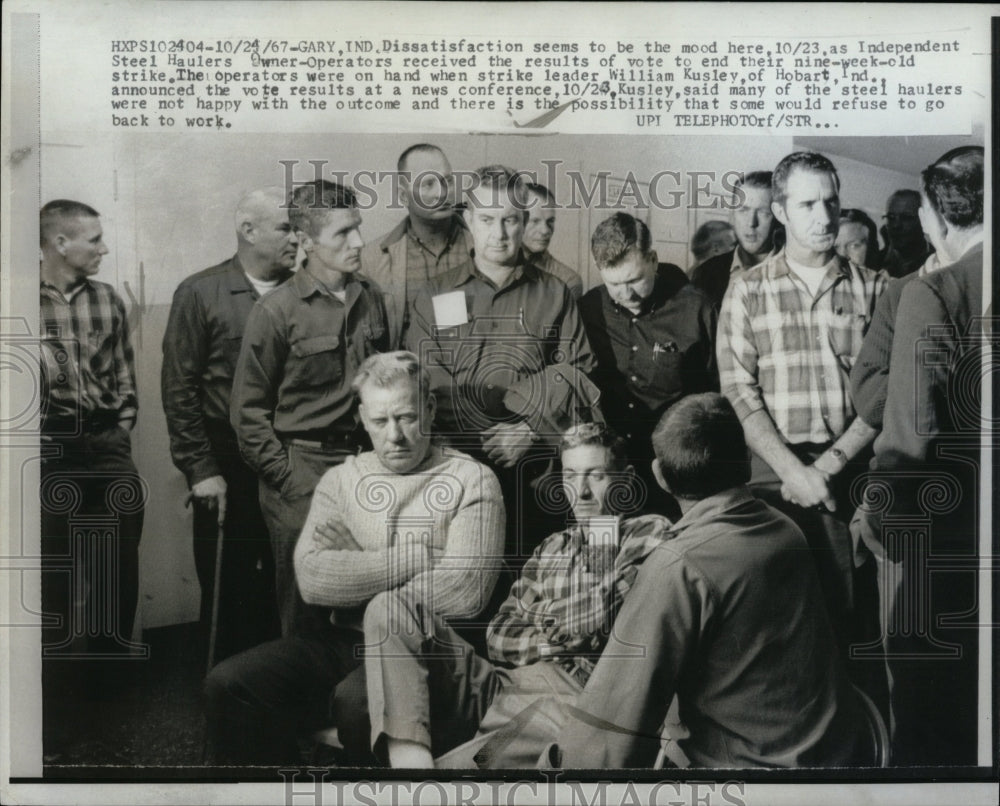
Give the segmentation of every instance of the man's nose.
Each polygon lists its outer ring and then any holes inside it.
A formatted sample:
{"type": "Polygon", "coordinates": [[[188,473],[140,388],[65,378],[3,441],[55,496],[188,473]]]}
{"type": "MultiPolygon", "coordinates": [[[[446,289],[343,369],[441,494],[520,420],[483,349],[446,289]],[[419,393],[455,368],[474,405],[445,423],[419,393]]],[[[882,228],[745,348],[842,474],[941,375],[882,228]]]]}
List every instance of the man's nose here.
{"type": "Polygon", "coordinates": [[[359,230],[356,228],[351,230],[348,236],[348,244],[351,248],[360,249],[364,246],[364,241],[359,230]]]}
{"type": "Polygon", "coordinates": [[[403,432],[399,425],[396,421],[390,421],[387,427],[388,429],[388,437],[391,442],[398,443],[404,438],[403,432]]]}

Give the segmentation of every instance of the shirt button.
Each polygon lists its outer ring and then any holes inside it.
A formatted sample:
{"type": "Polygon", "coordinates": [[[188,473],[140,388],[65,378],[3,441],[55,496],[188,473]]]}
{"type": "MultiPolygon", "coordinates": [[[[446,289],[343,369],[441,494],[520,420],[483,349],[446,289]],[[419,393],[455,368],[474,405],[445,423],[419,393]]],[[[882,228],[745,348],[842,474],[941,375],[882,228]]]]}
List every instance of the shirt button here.
{"type": "Polygon", "coordinates": [[[487,390],[492,390],[494,389],[494,385],[492,384],[487,384],[487,390]]]}
{"type": "Polygon", "coordinates": [[[628,406],[629,409],[634,409],[634,403],[629,403],[628,406]]]}
{"type": "Polygon", "coordinates": [[[631,348],[632,351],[635,352],[639,349],[637,345],[633,345],[631,348]]]}
{"type": "Polygon", "coordinates": [[[633,375],[631,377],[630,375],[630,380],[634,382],[637,381],[637,376],[633,375]]]}
{"type": "Polygon", "coordinates": [[[627,439],[631,439],[632,437],[632,433],[626,433],[626,437],[627,439]]]}

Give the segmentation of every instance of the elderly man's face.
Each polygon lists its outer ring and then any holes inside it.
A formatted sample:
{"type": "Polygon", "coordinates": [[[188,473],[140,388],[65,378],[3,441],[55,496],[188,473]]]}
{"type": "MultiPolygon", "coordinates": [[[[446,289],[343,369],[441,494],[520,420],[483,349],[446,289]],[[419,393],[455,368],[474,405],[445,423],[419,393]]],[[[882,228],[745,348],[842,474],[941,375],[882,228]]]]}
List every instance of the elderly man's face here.
{"type": "Polygon", "coordinates": [[[919,243],[923,244],[923,232],[918,215],[920,204],[917,199],[909,196],[900,196],[892,199],[889,203],[885,217],[887,224],[889,238],[893,244],[899,247],[905,247],[919,243]]]}
{"type": "Polygon", "coordinates": [[[839,226],[840,201],[836,183],[833,175],[827,172],[798,168],[793,168],[787,179],[786,197],[783,205],[772,203],[773,212],[785,226],[788,240],[793,241],[800,249],[817,254],[833,251],[839,226]]]}
{"type": "Polygon", "coordinates": [[[771,208],[772,195],[770,189],[745,185],[741,188],[743,196],[743,203],[733,211],[733,226],[738,240],[743,249],[750,255],[756,255],[771,249],[771,234],[774,218],[771,208]]]}
{"type": "Polygon", "coordinates": [[[433,397],[429,397],[426,402],[421,402],[416,382],[402,380],[385,388],[369,383],[361,387],[359,412],[364,426],[372,441],[374,449],[382,465],[392,472],[409,473],[422,463],[430,448],[430,437],[434,408],[433,397]]]}
{"type": "Polygon", "coordinates": [[[611,265],[599,266],[600,275],[613,301],[635,313],[640,311],[642,303],[652,292],[655,284],[657,261],[655,252],[644,256],[638,248],[632,247],[620,260],[611,265]]]}
{"type": "Polygon", "coordinates": [[[561,457],[563,486],[570,503],[575,519],[582,522],[592,517],[614,514],[614,510],[609,492],[615,479],[620,480],[620,474],[615,469],[611,449],[598,445],[583,445],[563,450],[561,457]]]}
{"type": "Polygon", "coordinates": [[[253,232],[253,250],[263,260],[276,270],[292,268],[295,264],[298,250],[298,239],[289,222],[287,211],[276,207],[272,208],[262,207],[252,222],[253,232]]]}
{"type": "Polygon", "coordinates": [[[403,197],[411,216],[430,221],[450,218],[454,215],[455,197],[455,180],[451,166],[444,154],[439,151],[416,151],[407,158],[405,171],[410,175],[404,177],[401,183],[403,197]]]}
{"type": "Polygon", "coordinates": [[[518,259],[523,239],[525,220],[524,212],[503,189],[497,191],[489,187],[479,187],[469,192],[469,203],[464,215],[473,239],[476,256],[492,263],[506,266],[514,264],[518,259]]]}

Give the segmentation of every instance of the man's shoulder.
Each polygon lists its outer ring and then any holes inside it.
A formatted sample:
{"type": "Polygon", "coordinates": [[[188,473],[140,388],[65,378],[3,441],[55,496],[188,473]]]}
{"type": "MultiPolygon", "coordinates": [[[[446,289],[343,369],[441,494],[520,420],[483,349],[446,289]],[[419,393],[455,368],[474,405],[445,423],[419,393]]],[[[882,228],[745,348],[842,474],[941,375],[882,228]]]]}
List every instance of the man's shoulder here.
{"type": "Polygon", "coordinates": [[[693,269],[691,277],[693,283],[705,282],[711,278],[724,276],[728,277],[731,271],[736,249],[711,257],[700,264],[693,269]]]}
{"type": "Polygon", "coordinates": [[[588,291],[582,295],[579,301],[579,306],[582,318],[586,321],[595,317],[600,314],[606,304],[610,303],[610,299],[605,285],[601,283],[588,291]]]}
{"type": "Polygon", "coordinates": [[[94,290],[94,293],[100,298],[104,298],[119,304],[124,304],[122,297],[113,285],[109,283],[89,277],[87,281],[94,290]]]}
{"type": "Polygon", "coordinates": [[[388,231],[376,238],[366,243],[362,250],[362,260],[366,257],[376,257],[387,251],[394,244],[403,239],[407,231],[408,225],[408,216],[404,216],[401,220],[388,231]]]}

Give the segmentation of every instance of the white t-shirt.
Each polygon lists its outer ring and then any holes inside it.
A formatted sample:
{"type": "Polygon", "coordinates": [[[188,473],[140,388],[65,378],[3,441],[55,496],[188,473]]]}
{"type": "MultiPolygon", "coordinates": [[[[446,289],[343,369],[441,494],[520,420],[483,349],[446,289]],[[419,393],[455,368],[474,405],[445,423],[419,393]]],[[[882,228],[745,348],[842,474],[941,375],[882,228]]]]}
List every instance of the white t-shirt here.
{"type": "Polygon", "coordinates": [[[258,280],[248,273],[244,272],[248,280],[257,292],[259,296],[263,297],[267,292],[277,287],[279,283],[278,279],[268,281],[258,280]]]}
{"type": "Polygon", "coordinates": [[[786,255],[786,261],[795,275],[804,282],[810,293],[814,298],[819,290],[823,280],[826,275],[829,263],[825,264],[820,267],[814,267],[806,266],[793,260],[786,255]]]}

